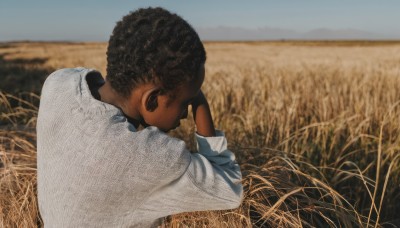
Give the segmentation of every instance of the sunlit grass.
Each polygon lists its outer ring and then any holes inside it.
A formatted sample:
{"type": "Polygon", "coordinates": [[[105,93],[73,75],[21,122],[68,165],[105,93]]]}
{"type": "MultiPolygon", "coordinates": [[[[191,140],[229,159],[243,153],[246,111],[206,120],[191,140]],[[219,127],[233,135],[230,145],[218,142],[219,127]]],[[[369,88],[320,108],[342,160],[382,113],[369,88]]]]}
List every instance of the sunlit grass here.
{"type": "MultiPolygon", "coordinates": [[[[364,43],[313,44],[292,43],[207,43],[206,81],[202,88],[210,103],[216,127],[225,131],[230,149],[234,151],[243,171],[243,184],[245,188],[245,198],[240,208],[234,210],[184,213],[166,218],[166,225],[172,227],[188,226],[193,227],[302,227],[375,227],[396,221],[400,206],[400,46],[396,43],[368,45],[364,43]]],[[[5,227],[30,227],[41,224],[36,201],[36,141],[35,128],[39,96],[27,93],[21,95],[0,93],[0,220],[5,227]]],[[[89,44],[15,44],[0,50],[6,60],[41,58],[47,60],[39,65],[48,70],[64,67],[84,66],[96,68],[105,73],[105,44],[93,43],[89,44]]],[[[189,117],[173,135],[186,141],[189,148],[193,148],[193,123],[189,117]]]]}

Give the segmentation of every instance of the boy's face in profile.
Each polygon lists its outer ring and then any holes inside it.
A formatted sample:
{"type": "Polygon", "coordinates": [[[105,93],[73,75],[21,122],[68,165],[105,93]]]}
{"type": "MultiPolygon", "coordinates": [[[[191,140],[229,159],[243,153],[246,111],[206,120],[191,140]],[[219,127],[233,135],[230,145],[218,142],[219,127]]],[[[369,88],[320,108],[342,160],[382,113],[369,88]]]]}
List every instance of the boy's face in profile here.
{"type": "Polygon", "coordinates": [[[161,131],[167,132],[176,128],[180,125],[180,120],[186,118],[188,114],[188,107],[191,103],[196,97],[199,93],[202,84],[204,80],[205,74],[204,64],[202,64],[198,73],[197,77],[193,81],[184,84],[178,87],[173,91],[174,95],[172,98],[167,95],[158,95],[157,100],[158,104],[154,111],[150,112],[147,111],[142,113],[143,118],[142,123],[143,126],[154,126],[158,127],[161,131]]]}

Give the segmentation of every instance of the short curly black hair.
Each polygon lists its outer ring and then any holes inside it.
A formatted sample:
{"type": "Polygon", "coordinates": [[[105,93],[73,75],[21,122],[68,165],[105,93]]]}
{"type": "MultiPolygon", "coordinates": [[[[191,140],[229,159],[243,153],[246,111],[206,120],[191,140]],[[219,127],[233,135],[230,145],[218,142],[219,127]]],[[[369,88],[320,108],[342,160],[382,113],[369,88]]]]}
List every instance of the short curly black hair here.
{"type": "Polygon", "coordinates": [[[136,10],[123,17],[121,21],[117,22],[109,41],[107,52],[107,79],[112,87],[117,93],[126,98],[130,96],[132,90],[138,85],[149,82],[155,83],[161,87],[162,93],[170,92],[183,83],[189,82],[196,77],[201,66],[206,60],[206,53],[203,45],[198,35],[192,27],[183,19],[179,16],[168,11],[160,7],[154,8],[150,7],[136,10]]]}

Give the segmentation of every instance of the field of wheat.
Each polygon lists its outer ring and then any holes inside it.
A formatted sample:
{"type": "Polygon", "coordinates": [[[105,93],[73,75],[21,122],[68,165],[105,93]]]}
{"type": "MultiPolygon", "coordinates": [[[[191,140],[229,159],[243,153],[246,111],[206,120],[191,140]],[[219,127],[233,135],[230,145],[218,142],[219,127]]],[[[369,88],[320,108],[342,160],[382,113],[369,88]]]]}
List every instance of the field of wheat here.
{"type": "MultiPolygon", "coordinates": [[[[400,212],[400,43],[394,42],[270,42],[206,43],[207,58],[206,67],[206,78],[202,88],[210,104],[216,127],[225,131],[230,149],[235,152],[242,169],[245,198],[240,208],[233,210],[184,213],[167,217],[165,223],[167,227],[393,227],[400,226],[400,221],[397,216],[400,212]]],[[[35,128],[41,85],[48,74],[59,68],[81,66],[98,69],[105,77],[106,65],[106,43],[1,43],[0,51],[0,227],[30,227],[43,226],[38,209],[36,197],[36,139],[35,128]]],[[[193,148],[194,124],[190,117],[171,135],[186,141],[189,148],[193,148]]]]}

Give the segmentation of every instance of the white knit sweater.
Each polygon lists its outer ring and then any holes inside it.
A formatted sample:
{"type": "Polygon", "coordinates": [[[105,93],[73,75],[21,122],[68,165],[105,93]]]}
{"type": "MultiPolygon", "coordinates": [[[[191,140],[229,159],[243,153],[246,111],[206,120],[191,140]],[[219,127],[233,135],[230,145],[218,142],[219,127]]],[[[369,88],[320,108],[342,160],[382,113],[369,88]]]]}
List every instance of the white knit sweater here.
{"type": "Polygon", "coordinates": [[[243,197],[242,176],[234,154],[227,149],[227,142],[223,132],[217,130],[217,137],[205,137],[195,134],[199,153],[193,153],[188,151],[183,141],[169,136],[153,126],[137,131],[133,125],[128,122],[119,108],[95,99],[89,90],[89,85],[103,82],[103,77],[97,71],[80,67],[57,70],[47,78],[42,89],[37,125],[37,156],[38,200],[39,208],[45,227],[151,227],[159,225],[162,217],[183,212],[210,210],[233,209],[239,206],[243,197]]]}

